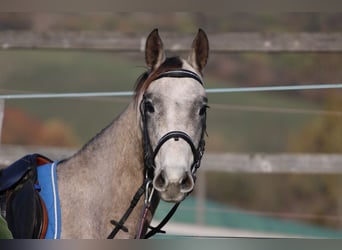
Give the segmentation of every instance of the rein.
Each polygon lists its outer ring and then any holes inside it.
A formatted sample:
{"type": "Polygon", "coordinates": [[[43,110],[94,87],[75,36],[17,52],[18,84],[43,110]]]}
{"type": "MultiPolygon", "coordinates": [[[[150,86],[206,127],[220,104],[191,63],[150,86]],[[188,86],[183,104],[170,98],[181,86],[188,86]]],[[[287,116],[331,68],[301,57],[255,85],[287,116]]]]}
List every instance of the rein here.
{"type": "MultiPolygon", "coordinates": [[[[166,233],[160,229],[168,222],[176,211],[180,203],[176,203],[162,221],[155,227],[149,227],[151,230],[144,236],[143,232],[148,212],[151,206],[151,201],[154,194],[154,190],[153,186],[150,186],[154,177],[155,162],[155,158],[163,144],[172,139],[178,141],[180,138],[189,144],[193,155],[193,161],[191,169],[194,180],[196,182],[196,172],[200,165],[202,157],[204,153],[205,145],[204,135],[206,130],[206,117],[203,118],[201,136],[198,147],[195,146],[190,136],[186,133],[182,131],[171,131],[162,136],[154,150],[153,150],[151,145],[147,127],[147,111],[146,99],[145,94],[140,104],[140,110],[143,127],[142,126],[143,138],[144,162],[145,179],[137,191],[132,199],[129,207],[119,221],[111,220],[111,222],[115,227],[107,238],[109,239],[113,239],[117,233],[121,230],[128,232],[127,228],[124,224],[142,196],[145,192],[145,200],[136,238],[140,239],[144,237],[146,239],[149,238],[157,233],[166,233]]],[[[203,86],[203,80],[195,73],[191,71],[182,69],[163,72],[155,80],[165,77],[184,78],[193,78],[203,86]]]]}

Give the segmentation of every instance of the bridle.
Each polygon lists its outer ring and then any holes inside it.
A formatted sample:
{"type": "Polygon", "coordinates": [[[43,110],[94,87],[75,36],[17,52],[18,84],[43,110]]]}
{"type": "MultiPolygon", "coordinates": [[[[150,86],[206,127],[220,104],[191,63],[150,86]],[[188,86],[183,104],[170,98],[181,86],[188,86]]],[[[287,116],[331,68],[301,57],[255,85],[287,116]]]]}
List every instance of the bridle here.
{"type": "MultiPolygon", "coordinates": [[[[171,139],[178,141],[180,138],[186,142],[187,142],[191,149],[193,156],[193,162],[191,168],[191,172],[195,180],[195,174],[197,170],[200,166],[201,160],[204,153],[205,148],[205,144],[204,135],[206,131],[206,111],[202,118],[202,129],[198,147],[196,147],[191,137],[186,133],[182,131],[171,131],[162,136],[153,150],[152,148],[148,131],[147,103],[147,99],[144,94],[142,100],[140,104],[140,111],[142,122],[143,141],[144,155],[144,162],[146,174],[146,178],[151,178],[152,180],[154,176],[155,162],[155,158],[160,150],[164,143],[171,139]]],[[[155,80],[165,77],[184,78],[192,78],[202,85],[203,85],[202,79],[195,73],[191,71],[182,69],[164,72],[157,76],[155,80]]]]}
{"type": "Polygon", "coordinates": [[[155,158],[163,144],[167,142],[168,140],[173,139],[177,141],[178,141],[180,137],[182,139],[189,144],[190,147],[193,155],[193,162],[191,166],[191,171],[193,175],[195,174],[200,165],[200,162],[204,152],[205,141],[201,138],[199,147],[197,149],[195,146],[190,136],[184,132],[182,131],[170,131],[161,138],[158,143],[154,150],[151,158],[149,158],[145,159],[146,162],[151,165],[145,165],[149,168],[155,168],[154,162],[155,158]]]}
{"type": "MultiPolygon", "coordinates": [[[[144,163],[145,177],[143,183],[134,196],[128,209],[119,222],[112,220],[111,222],[115,227],[112,232],[107,238],[114,238],[116,234],[119,230],[127,231],[127,229],[124,225],[124,223],[143,194],[145,193],[145,198],[144,209],[141,218],[136,238],[140,238],[143,237],[142,232],[145,222],[147,214],[150,208],[152,196],[154,195],[154,189],[152,185],[152,181],[154,177],[155,163],[155,159],[162,146],[168,141],[172,139],[177,141],[180,139],[184,140],[190,147],[193,155],[193,162],[191,166],[191,171],[194,181],[196,181],[196,170],[200,167],[201,161],[205,148],[205,143],[204,136],[206,132],[206,112],[204,112],[202,119],[202,128],[201,135],[198,146],[196,147],[191,137],[185,132],[176,130],[168,132],[160,138],[154,149],[152,147],[148,131],[148,115],[147,117],[148,102],[146,97],[144,94],[140,104],[140,111],[142,122],[143,143],[144,157],[144,163]]],[[[203,86],[203,80],[195,73],[185,69],[179,69],[164,72],[157,76],[154,80],[166,77],[181,78],[190,78],[194,79],[203,86]]],[[[167,215],[157,227],[151,229],[144,237],[148,238],[159,232],[164,232],[160,230],[168,221],[172,216],[180,203],[176,203],[167,215]]]]}

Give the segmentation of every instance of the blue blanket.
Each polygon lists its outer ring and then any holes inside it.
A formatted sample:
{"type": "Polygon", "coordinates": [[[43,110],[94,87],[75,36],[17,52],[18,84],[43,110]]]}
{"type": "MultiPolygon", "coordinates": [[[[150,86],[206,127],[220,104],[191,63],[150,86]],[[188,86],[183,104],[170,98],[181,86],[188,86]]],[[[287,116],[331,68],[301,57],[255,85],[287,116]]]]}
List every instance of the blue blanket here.
{"type": "Polygon", "coordinates": [[[46,205],[48,213],[48,226],[46,235],[45,239],[60,239],[61,229],[61,215],[59,198],[57,182],[56,169],[58,162],[55,162],[47,164],[38,167],[38,179],[41,189],[40,194],[46,205]]]}

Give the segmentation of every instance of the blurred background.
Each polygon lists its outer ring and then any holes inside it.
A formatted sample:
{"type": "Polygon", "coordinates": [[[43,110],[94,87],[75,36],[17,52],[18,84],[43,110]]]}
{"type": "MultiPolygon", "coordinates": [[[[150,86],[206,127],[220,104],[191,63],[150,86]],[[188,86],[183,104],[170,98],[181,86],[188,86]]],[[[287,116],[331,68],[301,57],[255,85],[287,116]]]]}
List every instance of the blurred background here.
{"type": "MultiPolygon", "coordinates": [[[[267,154],[287,153],[342,154],[342,89],[274,92],[209,94],[208,134],[206,152],[212,153],[267,154]]],[[[289,235],[302,235],[328,237],[342,237],[342,187],[340,174],[254,174],[211,171],[205,173],[206,212],[200,223],[215,227],[232,228],[289,235]]],[[[313,33],[321,32],[328,33],[342,32],[342,13],[231,13],[223,14],[187,13],[140,13],[0,13],[0,31],[32,31],[37,33],[70,31],[81,32],[86,31],[117,32],[126,36],[147,36],[152,29],[159,28],[161,37],[168,32],[183,35],[195,35],[199,27],[205,30],[210,40],[211,35],[228,32],[273,34],[306,32],[313,33]]],[[[0,50],[0,94],[129,91],[133,89],[137,77],[146,70],[143,52],[128,52],[36,49],[32,50],[0,50]]],[[[3,145],[29,145],[54,147],[79,148],[117,116],[129,102],[131,98],[93,98],[12,100],[6,100],[2,128],[1,141],[3,145]]],[[[206,88],[342,83],[342,57],[340,52],[308,52],[302,53],[280,52],[275,53],[253,52],[215,52],[210,54],[209,62],[204,72],[206,88]]],[[[196,222],[192,210],[196,205],[191,196],[180,208],[173,220],[182,223],[196,222]]],[[[161,204],[161,209],[167,208],[168,204],[161,204]]]]}

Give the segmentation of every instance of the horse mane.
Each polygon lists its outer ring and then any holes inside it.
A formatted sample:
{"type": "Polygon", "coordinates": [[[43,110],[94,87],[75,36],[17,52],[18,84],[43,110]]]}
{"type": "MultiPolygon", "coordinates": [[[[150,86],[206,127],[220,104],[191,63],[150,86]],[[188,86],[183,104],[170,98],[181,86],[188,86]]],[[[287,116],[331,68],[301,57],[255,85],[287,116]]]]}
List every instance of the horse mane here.
{"type": "Polygon", "coordinates": [[[151,72],[150,70],[147,71],[140,75],[136,82],[134,92],[134,94],[135,92],[134,99],[136,103],[139,97],[139,96],[143,94],[153,81],[161,74],[168,71],[173,70],[180,69],[182,68],[183,64],[182,60],[178,57],[170,57],[165,60],[157,69],[151,72]]]}

